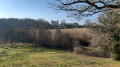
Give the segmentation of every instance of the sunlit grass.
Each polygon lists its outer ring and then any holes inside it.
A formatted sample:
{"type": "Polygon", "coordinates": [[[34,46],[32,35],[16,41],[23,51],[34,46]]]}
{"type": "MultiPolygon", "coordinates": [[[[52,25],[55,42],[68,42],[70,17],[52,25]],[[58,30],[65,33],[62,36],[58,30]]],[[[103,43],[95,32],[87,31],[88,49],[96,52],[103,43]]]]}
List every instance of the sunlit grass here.
{"type": "Polygon", "coordinates": [[[76,55],[72,53],[66,51],[58,50],[47,48],[45,48],[35,47],[31,45],[21,46],[13,45],[15,46],[7,45],[1,45],[0,48],[0,67],[118,67],[120,66],[120,62],[118,61],[114,61],[109,58],[105,58],[91,57],[80,55],[76,55]]]}

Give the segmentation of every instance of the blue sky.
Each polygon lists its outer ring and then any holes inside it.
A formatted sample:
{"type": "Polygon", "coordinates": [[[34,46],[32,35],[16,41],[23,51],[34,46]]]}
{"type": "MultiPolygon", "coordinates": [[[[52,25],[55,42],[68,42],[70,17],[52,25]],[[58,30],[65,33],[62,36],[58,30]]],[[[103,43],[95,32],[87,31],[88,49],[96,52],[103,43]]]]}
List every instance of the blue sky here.
{"type": "Polygon", "coordinates": [[[52,0],[0,0],[0,18],[31,18],[35,19],[42,18],[47,20],[50,21],[53,19],[53,20],[57,20],[61,21],[62,20],[66,20],[66,22],[75,22],[73,18],[69,18],[67,17],[67,13],[63,11],[59,12],[49,7],[51,6],[47,3],[52,0]]]}

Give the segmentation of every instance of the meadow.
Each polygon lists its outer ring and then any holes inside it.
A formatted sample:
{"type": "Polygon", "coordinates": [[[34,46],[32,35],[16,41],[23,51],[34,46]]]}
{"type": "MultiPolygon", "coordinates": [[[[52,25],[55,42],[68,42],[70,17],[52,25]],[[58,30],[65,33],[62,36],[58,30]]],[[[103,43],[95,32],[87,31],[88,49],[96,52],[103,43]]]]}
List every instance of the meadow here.
{"type": "Polygon", "coordinates": [[[76,55],[73,53],[69,51],[58,50],[49,48],[46,48],[36,47],[32,45],[11,45],[7,44],[5,45],[0,45],[0,67],[119,67],[120,65],[119,61],[113,61],[112,59],[108,58],[93,57],[89,56],[80,55],[76,55]]]}

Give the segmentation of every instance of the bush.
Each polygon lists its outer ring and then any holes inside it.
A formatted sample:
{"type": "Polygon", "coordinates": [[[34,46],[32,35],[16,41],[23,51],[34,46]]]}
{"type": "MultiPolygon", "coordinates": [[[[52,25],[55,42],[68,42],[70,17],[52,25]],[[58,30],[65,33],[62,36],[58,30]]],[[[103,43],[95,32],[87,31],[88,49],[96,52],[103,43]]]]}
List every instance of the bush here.
{"type": "Polygon", "coordinates": [[[72,36],[71,38],[69,33],[63,33],[62,36],[62,40],[61,45],[64,49],[65,46],[65,49],[72,49],[73,47],[72,36]]]}
{"type": "Polygon", "coordinates": [[[69,33],[62,33],[61,30],[57,29],[55,32],[55,36],[54,34],[55,37],[53,41],[54,43],[54,45],[56,48],[68,50],[71,49],[72,50],[73,49],[73,45],[72,38],[69,33]]]}
{"type": "Polygon", "coordinates": [[[98,19],[98,21],[97,25],[93,26],[93,30],[94,30],[100,34],[104,34],[102,35],[107,34],[107,37],[105,37],[101,40],[104,40],[106,44],[107,42],[109,46],[107,46],[112,48],[111,55],[114,60],[120,60],[120,48],[119,44],[113,44],[111,43],[116,43],[120,42],[120,29],[119,25],[120,23],[118,19],[119,19],[119,18],[118,14],[119,16],[119,11],[115,10],[113,11],[107,12],[101,15],[98,19]]]}
{"type": "Polygon", "coordinates": [[[84,55],[97,57],[110,58],[110,51],[108,45],[103,45],[95,49],[91,50],[85,52],[84,55]]]}
{"type": "Polygon", "coordinates": [[[34,39],[32,34],[31,33],[28,28],[19,28],[21,29],[16,29],[15,35],[13,37],[14,42],[18,42],[27,43],[33,43],[34,39]]]}
{"type": "Polygon", "coordinates": [[[81,37],[78,37],[74,38],[74,43],[76,42],[77,43],[73,45],[77,45],[75,46],[79,45],[80,47],[80,45],[83,46],[89,46],[90,45],[90,41],[91,39],[86,38],[88,37],[80,38],[81,37]]]}
{"type": "Polygon", "coordinates": [[[120,60],[120,43],[119,43],[115,45],[113,45],[111,57],[115,60],[120,60]]]}
{"type": "Polygon", "coordinates": [[[101,45],[100,47],[100,51],[101,57],[110,58],[110,54],[111,54],[109,45],[101,45]]]}
{"type": "Polygon", "coordinates": [[[46,47],[50,47],[51,43],[51,32],[47,29],[39,29],[38,35],[36,39],[35,38],[35,43],[33,43],[37,46],[46,47]]]}
{"type": "Polygon", "coordinates": [[[82,48],[78,47],[74,47],[74,54],[83,54],[84,52],[84,50],[82,48]]]}

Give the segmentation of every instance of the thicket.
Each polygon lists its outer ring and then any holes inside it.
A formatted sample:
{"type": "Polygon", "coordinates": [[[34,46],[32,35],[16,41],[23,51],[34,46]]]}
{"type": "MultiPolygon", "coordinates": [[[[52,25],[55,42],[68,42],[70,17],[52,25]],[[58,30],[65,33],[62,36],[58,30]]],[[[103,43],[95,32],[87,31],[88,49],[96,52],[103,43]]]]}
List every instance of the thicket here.
{"type": "Polygon", "coordinates": [[[120,23],[120,22],[119,18],[120,20],[119,12],[120,11],[117,10],[113,11],[107,12],[101,15],[98,20],[99,21],[96,25],[92,27],[93,30],[97,32],[97,34],[102,35],[103,36],[99,42],[99,44],[101,47],[102,48],[106,48],[102,50],[103,52],[107,53],[109,53],[105,55],[111,54],[109,55],[115,60],[120,60],[120,48],[119,44],[120,46],[119,40],[120,42],[120,25],[119,27],[120,23]],[[107,47],[104,47],[105,44],[107,47]]]}
{"type": "Polygon", "coordinates": [[[35,41],[34,45],[44,47],[50,47],[52,43],[51,37],[51,33],[49,29],[39,29],[37,35],[35,39],[35,41]]]}
{"type": "Polygon", "coordinates": [[[57,29],[55,32],[55,36],[54,34],[55,38],[53,39],[55,47],[61,49],[71,49],[72,51],[73,47],[73,40],[72,42],[73,39],[70,35],[69,33],[62,33],[60,29],[57,29]]]}
{"type": "Polygon", "coordinates": [[[68,50],[72,50],[73,49],[72,45],[73,46],[72,42],[72,38],[69,33],[62,33],[60,29],[58,29],[56,30],[54,36],[53,34],[54,38],[52,38],[52,35],[50,30],[48,29],[39,29],[38,36],[35,40],[35,44],[34,45],[42,47],[48,47],[57,49],[68,50]]]}

